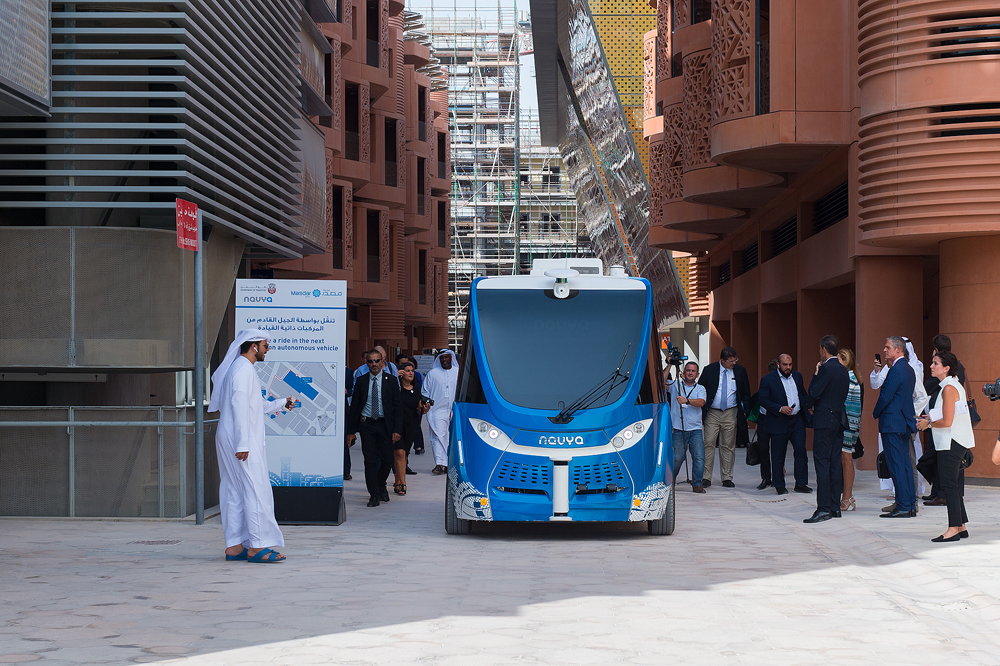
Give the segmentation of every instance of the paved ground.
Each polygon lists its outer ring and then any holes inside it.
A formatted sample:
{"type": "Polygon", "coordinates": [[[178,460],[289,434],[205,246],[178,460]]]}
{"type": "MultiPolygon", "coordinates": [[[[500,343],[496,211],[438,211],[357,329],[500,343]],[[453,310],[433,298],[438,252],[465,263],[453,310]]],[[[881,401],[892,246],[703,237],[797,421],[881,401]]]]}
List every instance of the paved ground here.
{"type": "Polygon", "coordinates": [[[224,562],[218,517],[203,527],[184,522],[0,520],[0,662],[43,660],[48,664],[178,661],[186,664],[321,663],[356,664],[743,664],[1000,664],[1000,524],[996,518],[1000,489],[968,488],[971,538],[955,545],[929,543],[946,525],[944,508],[925,508],[916,520],[881,520],[876,516],[883,501],[872,472],[859,475],[858,512],[820,525],[804,525],[814,496],[755,491],[756,469],[738,465],[736,490],[713,486],[707,495],[679,492],[677,530],[672,537],[649,537],[643,525],[486,525],[463,537],[444,535],[442,513],[444,479],[427,474],[433,462],[426,456],[412,458],[419,475],[410,478],[410,495],[368,510],[360,476],[347,483],[348,522],[339,527],[286,527],[288,562],[274,566],[224,562]],[[177,541],[168,545],[142,545],[136,541],[177,541]]]}

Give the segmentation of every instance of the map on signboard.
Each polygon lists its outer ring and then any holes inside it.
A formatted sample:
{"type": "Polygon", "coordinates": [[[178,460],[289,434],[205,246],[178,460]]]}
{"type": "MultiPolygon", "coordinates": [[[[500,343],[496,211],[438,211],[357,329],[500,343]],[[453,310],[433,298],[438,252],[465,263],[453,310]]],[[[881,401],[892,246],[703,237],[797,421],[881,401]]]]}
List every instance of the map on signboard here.
{"type": "Polygon", "coordinates": [[[296,407],[289,412],[279,412],[264,420],[267,432],[274,435],[293,436],[337,436],[336,423],[337,403],[343,392],[339,387],[337,363],[303,362],[259,362],[255,364],[262,383],[265,400],[272,397],[278,401],[292,395],[296,400],[296,407]]]}

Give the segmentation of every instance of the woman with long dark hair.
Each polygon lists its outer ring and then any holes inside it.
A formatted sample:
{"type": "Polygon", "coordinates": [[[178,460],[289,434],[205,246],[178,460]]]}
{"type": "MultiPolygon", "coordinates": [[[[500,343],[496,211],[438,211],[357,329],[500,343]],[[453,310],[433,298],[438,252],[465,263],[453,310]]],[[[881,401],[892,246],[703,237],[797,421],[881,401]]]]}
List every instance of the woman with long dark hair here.
{"type": "Polygon", "coordinates": [[[394,491],[397,495],[406,496],[406,478],[407,460],[409,452],[414,440],[415,434],[419,430],[421,417],[426,410],[419,387],[414,378],[414,365],[408,361],[404,361],[398,367],[398,375],[401,392],[402,436],[394,448],[394,491]]]}

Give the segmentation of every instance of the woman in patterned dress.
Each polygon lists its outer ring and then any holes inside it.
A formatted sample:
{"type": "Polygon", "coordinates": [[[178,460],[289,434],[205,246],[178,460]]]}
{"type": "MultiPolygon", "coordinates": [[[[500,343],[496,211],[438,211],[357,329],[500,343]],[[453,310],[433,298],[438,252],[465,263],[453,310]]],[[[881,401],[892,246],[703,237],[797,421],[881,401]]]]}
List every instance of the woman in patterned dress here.
{"type": "Polygon", "coordinates": [[[843,469],[844,486],[841,503],[841,511],[852,511],[856,509],[856,503],[853,494],[853,485],[855,477],[855,470],[853,460],[853,453],[859,437],[860,423],[863,401],[863,386],[857,379],[855,355],[851,349],[842,348],[838,353],[838,361],[849,370],[850,385],[845,404],[848,420],[848,428],[844,432],[841,458],[843,469]]]}

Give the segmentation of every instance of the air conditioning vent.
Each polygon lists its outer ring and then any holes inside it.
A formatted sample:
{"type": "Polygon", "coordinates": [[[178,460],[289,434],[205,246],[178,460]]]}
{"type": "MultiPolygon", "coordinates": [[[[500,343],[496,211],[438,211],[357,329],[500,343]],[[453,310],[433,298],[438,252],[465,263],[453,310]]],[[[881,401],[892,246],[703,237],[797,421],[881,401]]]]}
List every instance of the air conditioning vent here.
{"type": "Polygon", "coordinates": [[[937,43],[942,47],[950,47],[943,52],[939,53],[939,58],[951,58],[990,55],[994,56],[1000,54],[1000,16],[991,15],[954,18],[942,18],[941,21],[952,23],[960,21],[969,23],[962,25],[953,25],[941,28],[938,34],[950,36],[937,43]]]}
{"type": "Polygon", "coordinates": [[[772,232],[772,258],[794,247],[797,243],[797,216],[783,223],[772,232]]]}
{"type": "Polygon", "coordinates": [[[943,130],[939,132],[938,136],[947,137],[1000,134],[1000,105],[992,103],[941,106],[937,111],[941,114],[938,124],[955,126],[955,129],[943,130]],[[985,112],[980,115],[977,111],[985,112]]]}
{"type": "Polygon", "coordinates": [[[849,213],[849,196],[848,183],[845,182],[815,202],[813,209],[814,232],[819,232],[848,217],[849,213]]]}

